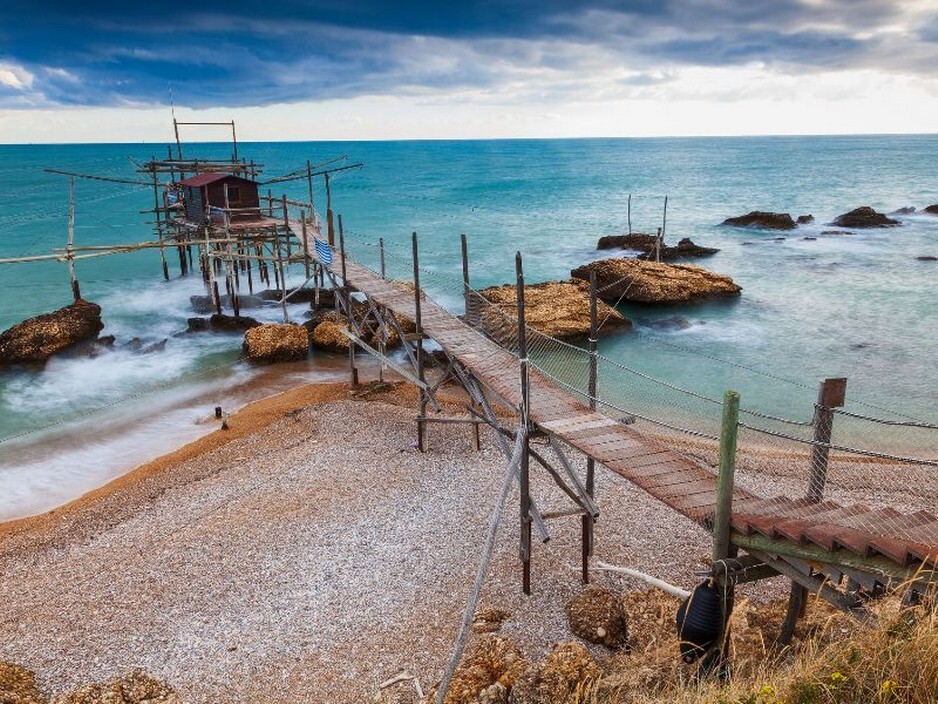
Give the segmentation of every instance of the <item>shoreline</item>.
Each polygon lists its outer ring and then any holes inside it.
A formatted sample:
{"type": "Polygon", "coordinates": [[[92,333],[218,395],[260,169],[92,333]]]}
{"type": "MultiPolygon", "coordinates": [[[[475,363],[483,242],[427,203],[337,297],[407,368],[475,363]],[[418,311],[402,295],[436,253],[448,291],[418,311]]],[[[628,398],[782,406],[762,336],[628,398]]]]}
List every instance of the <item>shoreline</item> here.
{"type": "MultiPolygon", "coordinates": [[[[229,430],[217,429],[151,459],[131,469],[63,504],[44,512],[0,522],[0,541],[35,531],[47,530],[56,523],[74,518],[76,513],[100,510],[107,501],[119,494],[126,494],[121,499],[143,500],[143,497],[134,497],[134,491],[141,483],[169,473],[187,461],[200,457],[233,441],[259,431],[278,420],[284,410],[341,398],[349,393],[347,382],[312,382],[250,401],[228,416],[229,430]]],[[[0,557],[5,552],[0,546],[0,557]]]]}

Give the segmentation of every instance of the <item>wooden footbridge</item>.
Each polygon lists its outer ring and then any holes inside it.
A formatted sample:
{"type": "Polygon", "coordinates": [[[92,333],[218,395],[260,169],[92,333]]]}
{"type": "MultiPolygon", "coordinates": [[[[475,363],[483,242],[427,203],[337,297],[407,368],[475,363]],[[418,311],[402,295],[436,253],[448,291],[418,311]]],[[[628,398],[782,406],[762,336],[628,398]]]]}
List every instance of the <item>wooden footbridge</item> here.
{"type": "Polygon", "coordinates": [[[516,354],[467,321],[480,318],[468,284],[468,263],[463,239],[463,264],[467,309],[465,318],[457,317],[429,300],[420,288],[416,235],[414,239],[414,288],[394,282],[345,256],[343,244],[326,270],[337,290],[337,300],[348,320],[350,366],[354,371],[356,346],[379,357],[421,388],[418,434],[419,449],[424,449],[426,424],[435,419],[426,413],[437,389],[448,379],[456,380],[469,392],[474,423],[485,422],[494,427],[506,456],[510,455],[506,438],[524,434],[525,451],[519,472],[521,500],[521,551],[524,591],[530,591],[531,526],[547,539],[545,519],[563,515],[581,515],[583,528],[583,579],[588,582],[588,558],[592,550],[593,520],[599,515],[592,486],[596,461],[714,534],[714,563],[721,563],[726,578],[734,584],[780,574],[792,578],[792,597],[786,628],[789,634],[802,610],[807,591],[818,593],[841,607],[862,611],[862,596],[877,595],[903,584],[922,591],[931,583],[938,553],[938,517],[929,510],[906,514],[892,509],[840,504],[810,495],[805,498],[759,497],[733,483],[736,417],[733,413],[733,393],[729,391],[723,421],[733,426],[732,438],[722,437],[719,473],[596,409],[594,387],[586,404],[578,396],[530,366],[525,350],[524,287],[519,254],[518,265],[518,320],[512,328],[519,339],[516,354]],[[528,457],[544,467],[574,504],[570,511],[541,514],[530,492],[528,457]],[[381,340],[396,332],[405,342],[412,370],[386,356],[383,344],[374,345],[374,329],[382,330],[381,340]],[[425,373],[424,341],[432,338],[446,357],[446,371],[431,385],[425,373]],[[518,431],[506,428],[488,405],[492,398],[511,409],[522,419],[518,431]],[[581,481],[563,450],[568,445],[588,457],[585,479],[581,481]],[[531,448],[527,438],[541,436],[556,458],[553,466],[543,450],[531,448]]]}

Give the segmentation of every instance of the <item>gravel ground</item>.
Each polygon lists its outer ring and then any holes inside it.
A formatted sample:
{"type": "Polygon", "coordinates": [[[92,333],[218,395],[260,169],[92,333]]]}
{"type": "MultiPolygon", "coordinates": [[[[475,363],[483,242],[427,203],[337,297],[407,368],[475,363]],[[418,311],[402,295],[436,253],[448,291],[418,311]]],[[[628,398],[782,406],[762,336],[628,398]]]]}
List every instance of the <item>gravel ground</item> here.
{"type": "MultiPolygon", "coordinates": [[[[249,415],[232,417],[232,440],[177,458],[159,471],[140,474],[74,507],[0,533],[0,658],[35,670],[44,691],[55,694],[92,680],[104,680],[138,666],[173,685],[186,701],[360,702],[373,700],[380,682],[407,669],[429,690],[442,676],[480,557],[486,526],[507,463],[488,434],[479,453],[471,451],[467,426],[432,425],[429,453],[415,452],[414,404],[410,398],[355,400],[343,391],[320,403],[299,402],[274,414],[275,422],[236,434],[249,415]]],[[[551,541],[534,549],[532,597],[521,595],[515,493],[506,509],[481,603],[511,612],[501,631],[515,638],[528,658],[540,658],[556,642],[572,639],[562,609],[579,588],[579,517],[550,521],[551,541]]],[[[709,539],[699,528],[608,471],[597,470],[597,495],[602,513],[596,529],[596,557],[609,562],[635,567],[689,589],[709,552],[709,539]]],[[[568,507],[568,500],[532,465],[535,497],[542,512],[568,507]]],[[[595,573],[595,582],[623,589],[640,586],[624,577],[595,573]]]]}

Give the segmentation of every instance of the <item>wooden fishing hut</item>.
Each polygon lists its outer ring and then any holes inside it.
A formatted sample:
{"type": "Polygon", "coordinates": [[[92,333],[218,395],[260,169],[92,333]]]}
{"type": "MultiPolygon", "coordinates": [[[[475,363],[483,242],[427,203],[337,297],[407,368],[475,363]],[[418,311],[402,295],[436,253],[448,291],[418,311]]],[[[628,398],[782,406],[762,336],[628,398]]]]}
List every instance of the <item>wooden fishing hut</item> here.
{"type": "Polygon", "coordinates": [[[264,165],[238,157],[234,123],[184,123],[174,120],[176,154],[170,146],[165,159],[153,159],[140,167],[139,172],[148,175],[153,186],[154,208],[149,212],[155,215],[154,225],[161,248],[164,278],[170,278],[164,248],[175,247],[178,251],[180,275],[187,275],[194,266],[193,249],[198,253],[199,267],[217,313],[222,313],[223,305],[229,305],[236,316],[240,315],[239,298],[246,282],[247,293],[254,294],[255,272],[261,283],[276,290],[287,321],[286,299],[294,292],[287,291],[285,268],[294,263],[303,263],[306,283],[323,278],[316,261],[309,256],[311,237],[326,237],[333,242],[329,173],[361,167],[357,164],[320,168],[307,161],[305,168],[263,182],[258,179],[264,165]],[[184,157],[178,130],[181,125],[230,125],[232,132],[232,153],[230,159],[192,159],[184,157]],[[309,201],[291,200],[284,194],[276,198],[270,189],[262,195],[261,186],[299,180],[307,180],[309,201]],[[313,204],[313,178],[324,176],[327,199],[328,235],[323,235],[319,217],[313,204]],[[223,279],[227,296],[222,297],[219,292],[218,279],[223,279]]]}

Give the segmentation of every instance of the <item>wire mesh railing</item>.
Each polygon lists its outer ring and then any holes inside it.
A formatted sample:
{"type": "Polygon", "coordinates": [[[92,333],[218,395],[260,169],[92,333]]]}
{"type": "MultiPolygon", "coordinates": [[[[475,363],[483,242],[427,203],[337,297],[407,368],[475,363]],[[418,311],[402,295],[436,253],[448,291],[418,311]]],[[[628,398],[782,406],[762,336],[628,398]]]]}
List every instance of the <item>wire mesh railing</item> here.
{"type": "MultiPolygon", "coordinates": [[[[938,546],[938,521],[932,513],[938,508],[938,424],[896,413],[896,418],[882,418],[841,408],[830,408],[830,437],[818,437],[818,407],[797,408],[788,416],[745,406],[741,407],[736,462],[738,484],[760,496],[779,497],[779,505],[807,497],[856,506],[851,516],[836,518],[857,530],[938,546]]],[[[586,347],[552,337],[528,324],[526,328],[527,356],[533,370],[582,402],[667,444],[671,449],[717,471],[722,401],[702,391],[682,387],[598,352],[594,357],[586,347]],[[595,394],[590,394],[589,381],[593,363],[598,381],[595,394]]],[[[454,315],[461,315],[478,331],[518,357],[518,318],[515,304],[495,304],[481,291],[466,287],[458,266],[420,265],[421,284],[428,299],[454,315]]],[[[398,245],[379,244],[358,233],[346,233],[345,243],[349,258],[388,278],[411,281],[414,263],[411,253],[398,245]]],[[[421,252],[422,261],[440,261],[421,252]]],[[[855,400],[851,406],[876,407],[855,400]]],[[[765,377],[781,382],[778,377],[767,371],[765,377]]]]}

